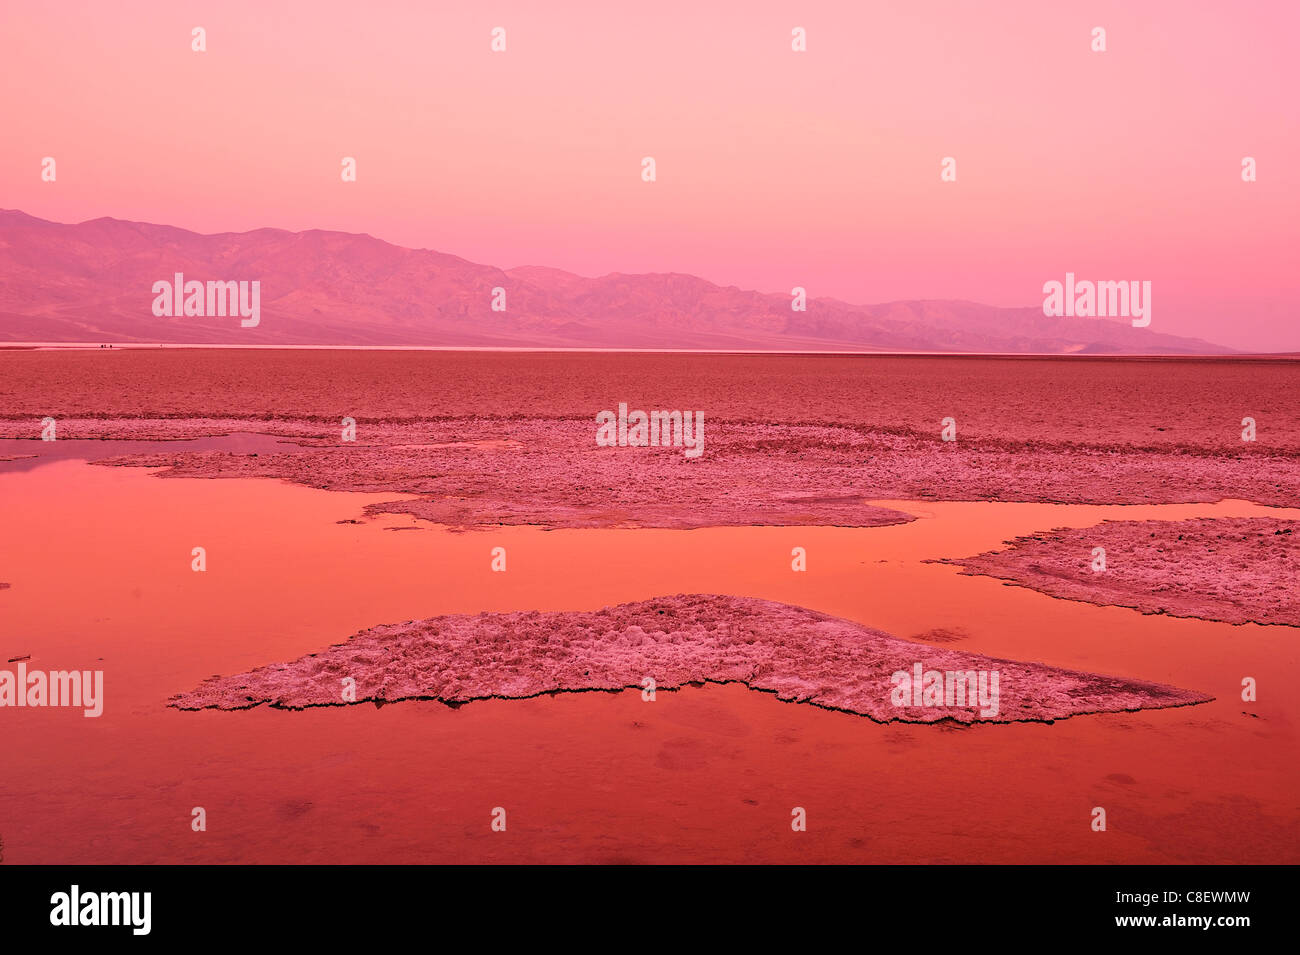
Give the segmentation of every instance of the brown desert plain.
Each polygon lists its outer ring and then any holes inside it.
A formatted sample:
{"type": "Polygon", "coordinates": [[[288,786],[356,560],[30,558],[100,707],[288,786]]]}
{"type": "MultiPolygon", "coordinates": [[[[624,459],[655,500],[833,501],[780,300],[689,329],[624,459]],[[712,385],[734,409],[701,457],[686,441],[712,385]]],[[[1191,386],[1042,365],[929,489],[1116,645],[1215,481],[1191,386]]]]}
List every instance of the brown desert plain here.
{"type": "Polygon", "coordinates": [[[789,355],[181,348],[0,349],[0,659],[34,669],[103,669],[105,710],[12,708],[0,744],[0,840],[11,863],[474,862],[1294,863],[1300,860],[1296,685],[1300,685],[1300,364],[1288,359],[789,355]],[[913,666],[1001,673],[999,713],[891,705],[890,674],[913,666]],[[596,416],[619,407],[701,411],[704,452],[597,445],[596,416]],[[807,832],[791,831],[792,808],[807,810],[807,832]],[[356,680],[355,702],[333,690],[346,677],[356,680]],[[488,826],[497,806],[509,814],[505,833],[488,826]],[[55,419],[58,440],[40,441],[44,418],[55,419]],[[1106,809],[1107,831],[1092,830],[1094,807],[1106,809]],[[206,832],[190,828],[195,806],[206,811],[206,832]],[[205,548],[206,571],[192,570],[193,548],[205,548]]]}

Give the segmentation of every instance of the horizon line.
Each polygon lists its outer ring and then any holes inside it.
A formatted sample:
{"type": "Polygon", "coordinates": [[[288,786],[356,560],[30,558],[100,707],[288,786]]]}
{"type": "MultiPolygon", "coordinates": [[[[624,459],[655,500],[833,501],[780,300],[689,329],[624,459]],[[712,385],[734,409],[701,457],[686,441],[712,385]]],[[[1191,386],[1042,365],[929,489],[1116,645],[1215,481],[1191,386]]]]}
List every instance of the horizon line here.
{"type": "Polygon", "coordinates": [[[1010,359],[1065,359],[1272,360],[1300,360],[1300,352],[1196,352],[1174,353],[1113,352],[988,352],[966,351],[756,349],[731,348],[630,348],[608,347],[400,345],[314,344],[266,344],[143,342],[38,342],[19,340],[0,341],[0,350],[169,349],[403,351],[510,353],[675,354],[768,356],[1005,358],[1010,359]]]}

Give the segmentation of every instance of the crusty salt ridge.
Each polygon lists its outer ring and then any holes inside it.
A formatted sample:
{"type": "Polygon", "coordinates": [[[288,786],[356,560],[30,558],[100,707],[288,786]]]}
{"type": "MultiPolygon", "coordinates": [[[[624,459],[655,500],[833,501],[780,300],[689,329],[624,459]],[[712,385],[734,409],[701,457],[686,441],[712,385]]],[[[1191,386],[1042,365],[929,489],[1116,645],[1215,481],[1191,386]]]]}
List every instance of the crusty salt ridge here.
{"type": "Polygon", "coordinates": [[[1284,400],[1296,390],[1296,361],[934,358],[930,357],[589,354],[181,349],[123,349],[108,360],[92,351],[0,353],[0,374],[11,396],[0,417],[0,436],[34,439],[43,416],[58,418],[60,439],[182,439],[250,432],[287,439],[300,446],[200,452],[176,445],[101,463],[165,468],[165,477],[274,478],[319,488],[412,496],[370,508],[370,513],[401,512],[453,528],[530,524],[550,527],[867,526],[907,522],[911,516],[872,505],[871,501],[981,501],[1098,504],[1214,503],[1228,498],[1288,508],[1300,498],[1300,402],[1284,400]],[[704,409],[709,422],[707,450],[694,461],[668,449],[598,448],[594,415],[616,400],[610,384],[640,404],[704,409]],[[1221,409],[1254,407],[1270,395],[1269,426],[1248,443],[1221,409]],[[957,419],[957,442],[940,441],[940,420],[951,413],[957,419]],[[356,443],[341,441],[342,416],[357,420],[356,443]]]}
{"type": "Polygon", "coordinates": [[[1081,714],[1169,707],[1206,702],[1212,697],[1159,684],[986,657],[909,642],[849,621],[799,607],[753,598],[713,595],[676,595],[581,612],[527,612],[450,615],[373,627],[321,652],[231,676],[209,678],[192,691],[174,696],[168,704],[181,709],[242,709],[264,704],[289,709],[342,704],[343,679],[355,679],[355,701],[380,704],[412,699],[431,699],[454,705],[487,698],[524,698],[552,692],[638,688],[648,676],[664,691],[702,682],[740,682],[786,701],[805,702],[866,716],[877,721],[932,722],[948,718],[961,722],[1048,721],[1081,714]],[[994,717],[980,718],[977,707],[895,707],[891,702],[891,674],[920,662],[928,670],[982,670],[999,672],[999,713],[994,717]]]}
{"type": "Polygon", "coordinates": [[[670,448],[603,448],[597,445],[595,418],[492,421],[460,419],[433,423],[427,428],[367,429],[367,439],[396,442],[389,444],[306,444],[294,451],[250,455],[185,452],[117,456],[97,462],[105,465],[166,467],[165,477],[273,477],[330,490],[389,491],[421,495],[418,499],[382,503],[366,510],[371,514],[404,513],[458,530],[489,525],[539,525],[551,528],[648,527],[683,529],[720,526],[795,525],[880,526],[912,522],[912,515],[869,503],[867,489],[858,485],[857,469],[868,448],[851,444],[837,429],[814,426],[748,428],[720,433],[717,445],[693,460],[670,448]],[[465,435],[495,435],[492,439],[465,440],[465,435]]]}
{"type": "MultiPolygon", "coordinates": [[[[750,421],[714,421],[705,455],[691,461],[667,448],[597,448],[593,420],[551,418],[495,420],[458,418],[398,427],[367,426],[363,445],[303,434],[300,449],[251,455],[214,451],[181,451],[108,457],[101,465],[163,467],[163,477],[277,478],[322,489],[413,494],[419,498],[372,505],[368,513],[405,513],[456,529],[502,524],[534,524],[557,528],[628,526],[676,528],[746,525],[827,525],[867,527],[910,522],[912,516],[868,502],[887,500],[984,500],[1097,504],[1211,502],[1233,497],[1286,507],[1300,499],[1300,473],[1294,453],[1228,455],[1214,449],[1176,450],[1127,445],[1061,446],[989,438],[952,445],[931,434],[831,425],[782,425],[750,421]],[[491,435],[493,440],[465,440],[467,435],[491,435]]],[[[290,430],[276,422],[276,434],[290,430]]]]}
{"type": "Polygon", "coordinates": [[[1300,522],[1268,518],[1199,518],[1176,521],[1108,521],[1088,528],[1059,528],[1009,540],[1011,547],[966,558],[939,561],[960,565],[963,574],[990,576],[1061,598],[1136,609],[1144,613],[1208,619],[1238,625],[1246,623],[1300,625],[1300,522]],[[1092,548],[1106,549],[1106,571],[1092,571],[1092,548]]]}

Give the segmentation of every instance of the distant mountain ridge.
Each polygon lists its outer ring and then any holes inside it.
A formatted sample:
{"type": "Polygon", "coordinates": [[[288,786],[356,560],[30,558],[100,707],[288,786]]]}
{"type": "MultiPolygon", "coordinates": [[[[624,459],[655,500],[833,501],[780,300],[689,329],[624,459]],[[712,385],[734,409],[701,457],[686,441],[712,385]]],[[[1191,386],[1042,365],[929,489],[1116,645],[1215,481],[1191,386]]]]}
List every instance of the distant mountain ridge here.
{"type": "Polygon", "coordinates": [[[181,344],[293,344],[645,348],[1135,354],[1224,354],[1232,350],[1196,339],[1167,335],[1109,319],[1045,318],[1040,307],[1002,308],[961,301],[919,300],[860,306],[825,298],[808,298],[806,312],[792,311],[790,296],[723,287],[686,273],[610,274],[593,279],[539,265],[503,270],[435,251],[406,249],[366,235],[316,230],[295,233],[273,228],[205,236],[176,227],[103,218],[76,224],[53,223],[18,211],[0,210],[0,341],[157,342],[181,344]],[[260,281],[262,319],[256,328],[241,328],[238,317],[155,317],[153,283],[182,272],[187,280],[260,281]],[[491,310],[494,288],[505,288],[506,311],[491,310]]]}

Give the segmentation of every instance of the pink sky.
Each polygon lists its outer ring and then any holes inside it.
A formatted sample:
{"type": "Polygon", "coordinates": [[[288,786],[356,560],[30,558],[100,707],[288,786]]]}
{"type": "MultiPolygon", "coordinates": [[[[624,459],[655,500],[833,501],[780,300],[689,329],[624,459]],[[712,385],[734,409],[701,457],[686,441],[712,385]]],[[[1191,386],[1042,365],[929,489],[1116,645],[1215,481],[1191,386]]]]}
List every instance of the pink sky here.
{"type": "Polygon", "coordinates": [[[1243,348],[1300,350],[1298,277],[1300,4],[1285,2],[864,2],[436,3],[122,2],[68,8],[7,0],[0,14],[0,78],[4,83],[0,205],[63,222],[110,216],[171,224],[203,232],[322,228],[357,232],[501,266],[544,264],[582,273],[678,271],[768,292],[794,287],[860,304],[907,298],[959,298],[1005,305],[1041,305],[1043,282],[1074,270],[1080,278],[1152,280],[1155,331],[1192,335],[1243,348]],[[340,181],[340,157],[357,157],[358,183],[340,181]],[[507,53],[489,51],[491,27],[507,28],[507,53]],[[790,52],[791,27],[807,28],[808,52],[790,52]],[[956,157],[958,182],[939,181],[941,157],[956,157]],[[1241,157],[1257,158],[1259,182],[1241,182],[1241,157]],[[1092,27],[1107,28],[1108,52],[1089,51],[1092,27]],[[207,53],[190,51],[191,27],[207,28],[207,53]],[[58,182],[40,181],[41,157],[56,157],[58,182]],[[640,158],[657,160],[658,182],[641,182],[640,158]]]}

